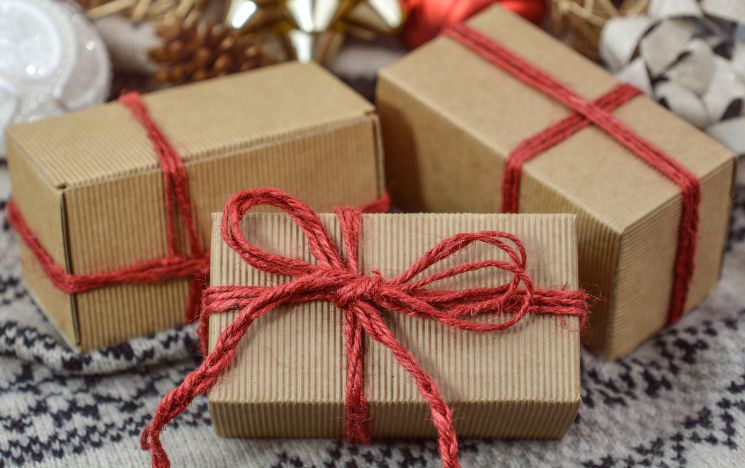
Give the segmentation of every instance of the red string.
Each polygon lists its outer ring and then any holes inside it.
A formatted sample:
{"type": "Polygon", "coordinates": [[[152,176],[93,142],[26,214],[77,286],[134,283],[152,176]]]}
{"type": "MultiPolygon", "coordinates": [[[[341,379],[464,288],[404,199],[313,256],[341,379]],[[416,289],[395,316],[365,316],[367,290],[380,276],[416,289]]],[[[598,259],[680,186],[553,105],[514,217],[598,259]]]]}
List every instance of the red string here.
{"type": "Polygon", "coordinates": [[[491,5],[498,4],[503,8],[519,15],[535,23],[541,23],[546,7],[544,0],[402,0],[403,4],[407,14],[407,18],[402,31],[402,36],[407,46],[411,48],[417,47],[435,37],[444,29],[451,25],[462,22],[491,5]]]}
{"type": "Polygon", "coordinates": [[[561,102],[576,113],[525,140],[508,156],[503,181],[503,212],[518,212],[520,174],[522,164],[571,136],[581,129],[591,124],[600,128],[639,158],[677,185],[682,191],[682,206],[674,271],[674,278],[667,323],[674,323],[683,315],[694,268],[696,241],[699,221],[700,189],[697,177],[686,168],[636,133],[609,112],[638,94],[628,85],[622,85],[594,102],[588,102],[543,70],[531,64],[484,35],[467,26],[461,24],[450,27],[446,34],[526,84],[561,102]]]}
{"type": "Polygon", "coordinates": [[[120,97],[119,102],[128,108],[145,129],[156,153],[163,176],[165,205],[166,209],[168,253],[166,257],[142,262],[113,271],[87,274],[70,274],[58,265],[37,239],[13,201],[8,206],[8,220],[39,262],[46,275],[58,289],[68,294],[73,294],[120,284],[135,284],[159,282],[171,279],[192,278],[186,317],[187,322],[193,321],[199,309],[200,297],[209,268],[209,253],[203,249],[194,218],[190,201],[187,176],[182,159],[150,115],[140,96],[134,92],[120,97]],[[174,207],[177,208],[186,230],[191,253],[191,257],[178,253],[176,220],[174,207]]]}
{"type": "Polygon", "coordinates": [[[129,93],[121,96],[118,101],[129,109],[134,118],[145,128],[158,158],[163,178],[165,205],[167,220],[167,232],[169,257],[186,258],[179,255],[176,236],[176,226],[174,204],[174,197],[182,222],[186,229],[192,259],[204,259],[206,273],[193,276],[191,282],[186,315],[186,323],[191,322],[197,318],[201,292],[207,283],[204,279],[208,271],[208,253],[203,248],[193,214],[189,193],[188,178],[182,157],[176,150],[151,116],[145,104],[138,93],[129,93]]]}
{"type": "MultiPolygon", "coordinates": [[[[188,178],[182,158],[153,119],[139,93],[129,93],[120,97],[119,102],[129,109],[134,118],[144,127],[156,153],[163,178],[168,250],[167,257],[141,262],[115,271],[86,274],[68,274],[63,267],[59,266],[41,244],[26,222],[17,206],[11,201],[8,206],[8,220],[39,262],[46,275],[58,289],[68,294],[80,293],[95,289],[122,284],[156,283],[172,279],[191,278],[186,318],[187,323],[196,319],[200,304],[202,291],[206,284],[205,279],[209,272],[209,252],[204,250],[199,235],[191,204],[188,185],[188,178]],[[178,253],[176,211],[176,207],[186,231],[191,257],[178,253]]],[[[366,212],[387,212],[391,203],[386,193],[384,196],[368,204],[362,209],[366,212]]]]}
{"type": "Polygon", "coordinates": [[[196,396],[209,391],[234,362],[238,343],[255,320],[282,305],[327,300],[344,312],[344,327],[347,357],[347,379],[345,417],[345,434],[350,441],[365,442],[370,441],[368,405],[364,395],[364,375],[363,364],[365,335],[387,347],[397,361],[413,378],[419,391],[429,404],[433,423],[437,431],[439,451],[445,467],[459,467],[457,440],[453,424],[453,412],[445,402],[437,385],[421,367],[412,353],[399,343],[383,319],[381,310],[437,321],[444,326],[479,332],[490,332],[510,328],[528,314],[541,314],[578,317],[583,325],[587,316],[587,295],[581,291],[535,289],[526,269],[527,255],[521,241],[513,234],[497,231],[458,234],[440,242],[400,275],[387,280],[377,273],[365,277],[360,270],[358,258],[362,211],[352,208],[337,209],[346,258],[334,243],[317,215],[308,206],[276,189],[264,188],[241,192],[230,199],[224,209],[221,228],[223,240],[251,266],[268,274],[290,277],[290,282],[269,287],[251,286],[229,286],[211,287],[204,290],[200,332],[201,343],[206,343],[207,323],[211,314],[239,310],[236,319],[222,331],[211,352],[207,353],[202,364],[161,400],[150,423],[141,434],[142,449],[152,450],[153,467],[166,467],[170,464],[159,438],[165,425],[186,409],[196,396]],[[246,212],[257,205],[269,205],[284,211],[301,227],[307,239],[309,249],[316,261],[312,263],[267,252],[248,242],[241,232],[240,223],[246,212]],[[501,270],[511,274],[510,280],[502,285],[461,290],[430,290],[427,286],[436,281],[483,269],[501,270]],[[492,245],[506,256],[507,260],[492,259],[466,263],[417,279],[431,267],[476,242],[492,245]],[[468,318],[486,313],[506,315],[506,320],[494,323],[474,322],[468,318]]]}

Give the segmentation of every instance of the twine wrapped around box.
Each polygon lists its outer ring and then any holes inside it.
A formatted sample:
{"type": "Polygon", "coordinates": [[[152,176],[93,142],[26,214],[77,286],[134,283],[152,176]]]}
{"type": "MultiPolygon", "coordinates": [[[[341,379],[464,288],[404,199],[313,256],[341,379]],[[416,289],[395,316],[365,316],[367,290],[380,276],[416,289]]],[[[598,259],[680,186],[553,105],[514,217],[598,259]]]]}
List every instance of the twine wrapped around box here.
{"type": "MultiPolygon", "coordinates": [[[[129,93],[119,98],[119,102],[130,110],[133,116],[145,129],[153,146],[163,178],[167,233],[168,253],[166,257],[138,263],[131,266],[112,271],[84,274],[68,274],[63,267],[56,264],[53,258],[43,247],[25,221],[21,213],[11,200],[8,209],[8,220],[36,257],[48,277],[58,289],[68,294],[75,294],[113,285],[158,283],[172,279],[188,278],[192,280],[184,323],[190,323],[198,318],[198,311],[209,268],[209,252],[203,248],[196,226],[188,188],[188,179],[183,160],[158,125],[152,118],[144,102],[138,93],[129,93]],[[178,213],[187,233],[190,255],[179,253],[177,237],[176,213],[178,213]]],[[[364,206],[362,210],[368,212],[386,212],[389,208],[389,198],[385,195],[364,206]]]]}
{"type": "Polygon", "coordinates": [[[204,298],[201,333],[204,343],[209,315],[235,310],[240,311],[235,319],[221,334],[201,365],[163,398],[151,422],[142,433],[142,448],[152,451],[154,467],[167,467],[169,462],[159,437],[165,425],[185,410],[195,397],[210,390],[233,364],[239,343],[255,321],[280,306],[320,301],[330,302],[343,312],[347,359],[346,374],[345,436],[353,442],[370,442],[368,405],[364,393],[364,336],[385,346],[413,379],[421,395],[426,399],[437,434],[440,453],[445,467],[458,467],[458,447],[451,408],[446,404],[438,386],[420,365],[415,357],[396,337],[382,317],[385,312],[431,320],[450,328],[476,332],[491,332],[509,329],[530,314],[578,318],[581,326],[586,321],[588,305],[586,292],[576,290],[536,288],[526,270],[527,254],[520,238],[507,232],[491,231],[458,234],[441,241],[395,278],[384,278],[374,271],[370,277],[362,274],[358,257],[363,212],[354,208],[335,209],[341,232],[344,256],[317,214],[302,202],[275,189],[263,188],[238,193],[226,204],[221,221],[221,231],[224,242],[252,267],[270,274],[288,278],[287,282],[271,286],[221,286],[207,288],[204,298]],[[308,249],[315,259],[313,263],[268,252],[247,240],[240,224],[247,211],[258,205],[268,205],[286,212],[302,230],[308,242],[308,249]],[[458,290],[435,290],[428,287],[434,282],[485,269],[507,272],[510,278],[504,285],[458,290]],[[422,278],[427,270],[473,244],[489,244],[507,256],[507,260],[492,258],[466,262],[422,278]],[[486,322],[472,319],[485,314],[505,315],[507,320],[486,322]]]}
{"type": "Polygon", "coordinates": [[[678,186],[682,192],[683,200],[679,226],[678,245],[674,268],[674,280],[667,323],[673,324],[682,317],[693,273],[697,233],[699,222],[700,187],[697,177],[685,167],[643,138],[609,112],[639,94],[633,87],[621,84],[594,102],[586,101],[547,73],[475,30],[464,25],[457,25],[446,31],[447,35],[475,52],[494,65],[506,71],[521,81],[564,104],[576,113],[526,139],[508,155],[502,185],[502,212],[519,212],[520,177],[523,164],[563,141],[590,124],[596,125],[640,159],[678,186]]]}
{"type": "Polygon", "coordinates": [[[607,0],[550,0],[550,19],[554,34],[560,38],[567,41],[571,47],[588,57],[595,60],[599,59],[599,53],[598,48],[601,32],[606,22],[613,18],[637,15],[645,12],[649,4],[649,0],[625,0],[621,1],[607,0]]]}
{"type": "Polygon", "coordinates": [[[35,256],[47,276],[58,289],[68,294],[74,294],[114,285],[158,283],[172,279],[191,278],[191,283],[184,323],[190,323],[196,319],[202,290],[209,267],[209,252],[203,248],[197,229],[190,198],[187,175],[182,158],[152,118],[139,94],[131,93],[120,97],[119,102],[130,110],[133,116],[145,129],[152,143],[162,173],[166,214],[168,253],[166,257],[138,263],[131,266],[112,271],[83,274],[68,274],[63,267],[56,264],[53,258],[43,247],[24,219],[19,209],[11,202],[8,208],[8,220],[35,256]],[[180,254],[177,239],[176,209],[187,232],[190,255],[180,254]]]}
{"type": "Polygon", "coordinates": [[[223,206],[228,197],[240,189],[272,184],[307,198],[314,207],[328,209],[341,203],[360,206],[383,195],[376,118],[369,104],[316,65],[285,64],[155,93],[144,98],[130,94],[113,103],[52,119],[13,127],[8,131],[9,166],[13,190],[10,219],[23,239],[20,248],[25,282],[35,299],[73,349],[89,350],[184,323],[184,309],[187,321],[194,319],[208,268],[208,255],[202,243],[207,239],[210,212],[223,206]]]}

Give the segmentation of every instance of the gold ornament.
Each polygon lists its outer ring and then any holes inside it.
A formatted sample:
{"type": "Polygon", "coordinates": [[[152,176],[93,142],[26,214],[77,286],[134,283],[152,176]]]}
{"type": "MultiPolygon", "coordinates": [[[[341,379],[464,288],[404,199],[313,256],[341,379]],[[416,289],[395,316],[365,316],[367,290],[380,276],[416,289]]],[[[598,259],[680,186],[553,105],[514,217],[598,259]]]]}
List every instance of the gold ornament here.
{"type": "Polygon", "coordinates": [[[550,16],[553,29],[555,35],[565,40],[577,51],[594,60],[599,60],[598,45],[600,32],[605,24],[610,18],[618,16],[631,16],[644,13],[647,9],[649,4],[649,0],[552,0],[550,4],[550,16]]]}
{"type": "Polygon", "coordinates": [[[234,28],[258,34],[266,33],[278,39],[289,59],[294,59],[304,62],[312,61],[325,62],[336,52],[347,34],[370,40],[382,34],[391,34],[397,32],[404,20],[404,11],[399,0],[229,0],[226,10],[225,23],[234,28]]]}

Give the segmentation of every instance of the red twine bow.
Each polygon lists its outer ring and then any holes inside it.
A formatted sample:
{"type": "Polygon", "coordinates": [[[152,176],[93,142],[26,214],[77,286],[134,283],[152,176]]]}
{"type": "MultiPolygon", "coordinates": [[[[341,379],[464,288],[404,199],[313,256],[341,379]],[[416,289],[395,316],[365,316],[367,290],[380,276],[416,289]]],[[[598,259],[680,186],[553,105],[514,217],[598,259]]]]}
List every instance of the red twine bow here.
{"type": "Polygon", "coordinates": [[[240,311],[234,321],[224,329],[201,365],[165,396],[158,406],[152,420],[142,433],[141,444],[143,449],[152,451],[153,467],[166,467],[170,464],[159,438],[165,425],[186,409],[196,396],[209,391],[234,362],[239,342],[255,320],[282,305],[321,301],[331,302],[343,312],[347,359],[345,434],[353,442],[370,442],[368,406],[364,394],[364,335],[387,347],[397,361],[411,376],[430,407],[433,423],[437,431],[439,451],[445,467],[458,467],[458,445],[453,423],[453,411],[445,402],[439,388],[421,367],[412,353],[399,343],[380,315],[383,311],[436,321],[445,326],[477,332],[489,332],[507,329],[519,322],[527,313],[577,317],[583,325],[587,316],[587,295],[581,291],[536,289],[526,270],[527,254],[519,238],[509,233],[494,231],[457,234],[440,242],[400,275],[387,280],[378,274],[366,276],[361,272],[358,259],[362,211],[354,208],[335,209],[340,224],[346,258],[334,243],[317,214],[302,202],[276,189],[264,188],[240,192],[230,199],[223,212],[221,230],[224,241],[250,265],[269,274],[291,277],[289,282],[273,286],[224,286],[207,288],[204,293],[200,335],[204,343],[209,315],[234,310],[240,311]],[[246,212],[257,205],[268,205],[284,211],[301,227],[307,239],[309,249],[317,262],[311,263],[267,252],[250,243],[241,232],[240,223],[246,212]],[[440,280],[483,269],[509,272],[511,278],[506,284],[490,287],[459,290],[431,290],[426,286],[440,280]],[[415,278],[434,265],[475,243],[490,244],[505,254],[508,260],[492,259],[465,263],[420,279],[415,278]],[[505,321],[494,323],[475,322],[465,318],[487,313],[510,315],[505,321]]]}

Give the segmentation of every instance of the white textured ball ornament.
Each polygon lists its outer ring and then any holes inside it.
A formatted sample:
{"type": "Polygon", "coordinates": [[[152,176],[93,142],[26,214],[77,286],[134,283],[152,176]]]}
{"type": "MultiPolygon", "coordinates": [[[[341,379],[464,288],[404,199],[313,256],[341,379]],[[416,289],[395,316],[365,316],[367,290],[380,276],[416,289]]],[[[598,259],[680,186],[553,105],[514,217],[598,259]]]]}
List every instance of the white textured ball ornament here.
{"type": "Polygon", "coordinates": [[[110,63],[103,41],[83,13],[73,3],[51,0],[0,0],[0,155],[5,153],[4,133],[8,125],[41,119],[103,102],[108,94],[111,76],[110,63]]]}

